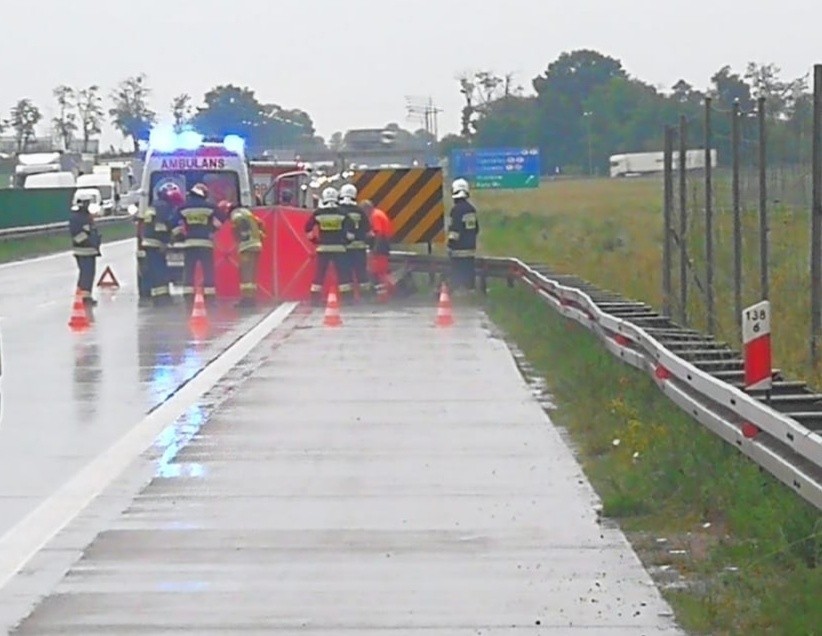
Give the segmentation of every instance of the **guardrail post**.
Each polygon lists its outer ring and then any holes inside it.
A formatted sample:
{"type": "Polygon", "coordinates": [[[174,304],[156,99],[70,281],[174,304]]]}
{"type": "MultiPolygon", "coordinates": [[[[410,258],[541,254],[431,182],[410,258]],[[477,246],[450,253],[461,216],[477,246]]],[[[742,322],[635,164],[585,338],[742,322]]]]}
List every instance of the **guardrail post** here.
{"type": "MultiPolygon", "coordinates": [[[[429,272],[429,285],[434,286],[435,282],[435,275],[433,270],[429,272]]],[[[429,240],[427,243],[427,253],[430,257],[433,252],[432,248],[432,244],[429,240]]]]}

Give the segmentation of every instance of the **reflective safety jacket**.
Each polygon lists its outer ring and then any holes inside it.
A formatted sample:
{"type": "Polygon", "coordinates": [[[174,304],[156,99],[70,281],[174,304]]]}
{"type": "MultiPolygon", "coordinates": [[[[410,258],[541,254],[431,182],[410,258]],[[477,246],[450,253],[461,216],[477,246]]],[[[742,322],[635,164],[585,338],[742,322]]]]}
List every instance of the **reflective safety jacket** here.
{"type": "Polygon", "coordinates": [[[321,253],[346,253],[347,245],[355,238],[352,222],[348,216],[341,208],[335,206],[316,209],[306,223],[304,231],[308,234],[317,231],[316,241],[317,245],[316,252],[321,253]]]}
{"type": "Polygon", "coordinates": [[[165,248],[169,243],[171,239],[171,233],[174,220],[173,208],[166,201],[157,201],[153,207],[149,207],[141,214],[140,219],[142,222],[141,232],[142,230],[141,243],[143,248],[165,248]]]}
{"type": "Polygon", "coordinates": [[[476,240],[480,230],[476,209],[467,199],[461,199],[456,201],[451,211],[448,232],[448,246],[451,256],[460,257],[475,256],[476,240]]]}
{"type": "Polygon", "coordinates": [[[213,235],[219,228],[221,224],[218,208],[208,200],[198,197],[189,197],[186,202],[176,213],[174,227],[172,233],[176,239],[184,239],[182,247],[186,248],[193,247],[213,248],[213,235]]]}
{"type": "Polygon", "coordinates": [[[232,211],[230,218],[234,237],[237,243],[238,252],[241,253],[249,251],[260,251],[262,248],[262,241],[265,235],[263,229],[262,222],[254,216],[250,210],[244,207],[240,207],[232,211]]]}
{"type": "Polygon", "coordinates": [[[69,222],[69,229],[72,240],[73,254],[76,256],[90,256],[95,257],[100,255],[100,250],[101,238],[94,224],[93,219],[90,213],[86,211],[72,211],[69,222]]]}
{"type": "Polygon", "coordinates": [[[363,250],[367,248],[367,242],[368,236],[371,230],[368,217],[358,205],[344,204],[339,206],[339,209],[347,215],[352,225],[352,230],[354,237],[348,246],[348,250],[363,250]]]}
{"type": "Polygon", "coordinates": [[[385,255],[390,255],[391,240],[393,233],[393,226],[391,221],[387,214],[382,210],[375,207],[371,214],[370,222],[371,230],[373,237],[373,244],[372,249],[374,254],[385,255]]]}

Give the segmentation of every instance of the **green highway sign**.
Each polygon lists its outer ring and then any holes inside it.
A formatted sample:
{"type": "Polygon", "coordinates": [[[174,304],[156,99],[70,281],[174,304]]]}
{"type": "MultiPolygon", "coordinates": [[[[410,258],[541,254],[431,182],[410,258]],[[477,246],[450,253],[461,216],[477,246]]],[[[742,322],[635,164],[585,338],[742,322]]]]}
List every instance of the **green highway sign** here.
{"type": "Polygon", "coordinates": [[[540,154],[538,148],[471,148],[467,149],[453,149],[451,160],[451,173],[454,178],[464,178],[477,189],[507,189],[538,188],[540,180],[540,154]]]}
{"type": "Polygon", "coordinates": [[[470,179],[474,188],[479,190],[486,189],[512,189],[535,188],[539,187],[539,175],[519,174],[485,175],[479,175],[470,179]]]}

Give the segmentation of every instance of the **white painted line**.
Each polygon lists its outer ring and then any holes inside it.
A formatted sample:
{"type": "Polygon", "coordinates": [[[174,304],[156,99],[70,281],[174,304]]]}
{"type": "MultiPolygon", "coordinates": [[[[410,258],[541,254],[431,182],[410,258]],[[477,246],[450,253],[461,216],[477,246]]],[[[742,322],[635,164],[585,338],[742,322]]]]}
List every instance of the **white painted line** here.
{"type": "Polygon", "coordinates": [[[0,538],[0,588],[4,587],[18,572],[66,526],[116,479],[129,464],[150,447],[161,432],[186,412],[189,407],[211,389],[217,382],[293,312],[299,303],[283,303],[246,334],[181,387],[166,401],[150,413],[139,423],[109,448],[92,461],[27,516],[0,538]]]}
{"type": "MultiPolygon", "coordinates": [[[[44,262],[61,258],[72,257],[72,252],[68,250],[36,257],[28,258],[0,264],[0,270],[8,269],[10,268],[27,266],[33,263],[44,262]]],[[[107,246],[112,247],[135,241],[132,239],[123,239],[107,243],[103,243],[103,251],[107,246]]]]}

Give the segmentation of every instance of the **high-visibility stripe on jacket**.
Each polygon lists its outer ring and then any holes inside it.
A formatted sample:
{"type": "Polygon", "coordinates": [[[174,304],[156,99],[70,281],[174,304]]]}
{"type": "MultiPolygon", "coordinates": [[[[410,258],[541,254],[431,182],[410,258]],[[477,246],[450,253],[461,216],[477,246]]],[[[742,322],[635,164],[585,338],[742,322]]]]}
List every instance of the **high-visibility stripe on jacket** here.
{"type": "Polygon", "coordinates": [[[87,212],[72,212],[69,222],[69,230],[72,241],[72,251],[75,256],[99,256],[100,238],[99,234],[94,224],[91,215],[87,212]]]}
{"type": "Polygon", "coordinates": [[[368,217],[357,204],[344,204],[339,206],[340,210],[346,213],[351,222],[354,238],[348,245],[348,249],[357,250],[363,250],[367,249],[367,237],[371,230],[368,217]]]}
{"type": "Polygon", "coordinates": [[[170,206],[164,202],[160,201],[156,206],[147,208],[141,215],[140,219],[142,222],[142,247],[164,248],[170,242],[173,219],[173,212],[170,206]]]}
{"type": "Polygon", "coordinates": [[[480,229],[476,211],[473,205],[464,198],[456,202],[450,214],[450,221],[448,230],[448,246],[453,256],[472,256],[476,248],[476,242],[480,229]]]}
{"type": "Polygon", "coordinates": [[[213,235],[221,224],[216,206],[205,199],[199,198],[190,198],[180,209],[175,216],[176,220],[174,224],[173,235],[185,237],[182,247],[200,247],[213,248],[213,235]]]}
{"type": "Polygon", "coordinates": [[[336,207],[318,208],[306,222],[305,230],[308,235],[317,230],[317,243],[316,252],[321,253],[346,253],[348,243],[354,238],[352,222],[344,211],[336,207]]]}

